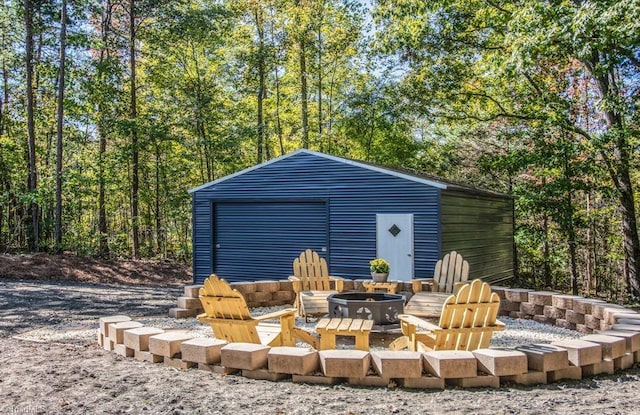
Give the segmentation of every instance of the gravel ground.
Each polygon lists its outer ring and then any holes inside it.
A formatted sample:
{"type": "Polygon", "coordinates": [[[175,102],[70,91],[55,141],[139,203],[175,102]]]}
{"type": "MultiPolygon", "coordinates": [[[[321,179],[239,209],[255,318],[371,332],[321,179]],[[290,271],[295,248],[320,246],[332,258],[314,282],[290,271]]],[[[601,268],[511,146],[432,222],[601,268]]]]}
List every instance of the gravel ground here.
{"type": "MultiPolygon", "coordinates": [[[[95,346],[95,333],[98,317],[123,313],[150,326],[165,328],[183,328],[202,336],[211,336],[210,330],[193,319],[179,320],[166,318],[168,308],[175,306],[181,288],[67,283],[42,283],[0,279],[0,413],[154,413],[179,414],[204,413],[227,414],[441,414],[541,414],[545,413],[628,414],[640,413],[640,371],[638,367],[609,376],[530,387],[503,387],[499,389],[464,390],[453,388],[440,391],[359,388],[346,385],[325,386],[251,380],[235,376],[222,376],[195,370],[183,371],[121,357],[95,346]]],[[[493,336],[492,347],[512,347],[519,344],[549,342],[557,339],[580,336],[574,332],[525,320],[503,319],[508,329],[493,336]]],[[[271,309],[255,309],[255,313],[267,312],[271,309]]],[[[378,338],[382,346],[388,340],[378,338]]]]}

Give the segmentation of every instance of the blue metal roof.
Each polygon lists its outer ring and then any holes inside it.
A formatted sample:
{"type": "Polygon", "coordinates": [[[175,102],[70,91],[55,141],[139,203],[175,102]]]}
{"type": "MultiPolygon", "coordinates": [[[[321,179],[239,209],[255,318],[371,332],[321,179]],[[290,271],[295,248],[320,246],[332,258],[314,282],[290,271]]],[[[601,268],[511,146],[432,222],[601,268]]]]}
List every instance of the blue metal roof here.
{"type": "Polygon", "coordinates": [[[193,193],[211,186],[250,172],[299,154],[309,154],[317,156],[347,164],[405,179],[435,187],[441,189],[446,189],[450,186],[443,181],[424,178],[399,171],[386,168],[358,161],[343,158],[327,154],[306,149],[300,149],[293,152],[254,166],[245,169],[191,189],[187,192],[193,193]]]}

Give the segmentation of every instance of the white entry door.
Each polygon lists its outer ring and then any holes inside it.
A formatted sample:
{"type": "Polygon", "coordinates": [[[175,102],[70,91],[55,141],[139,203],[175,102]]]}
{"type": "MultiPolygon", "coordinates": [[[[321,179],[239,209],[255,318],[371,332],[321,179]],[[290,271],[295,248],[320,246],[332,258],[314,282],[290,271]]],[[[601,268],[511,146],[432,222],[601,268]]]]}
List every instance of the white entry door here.
{"type": "Polygon", "coordinates": [[[383,258],[390,263],[390,269],[389,280],[404,281],[410,281],[413,277],[414,268],[413,245],[413,214],[377,214],[377,232],[376,241],[377,257],[383,258]]]}

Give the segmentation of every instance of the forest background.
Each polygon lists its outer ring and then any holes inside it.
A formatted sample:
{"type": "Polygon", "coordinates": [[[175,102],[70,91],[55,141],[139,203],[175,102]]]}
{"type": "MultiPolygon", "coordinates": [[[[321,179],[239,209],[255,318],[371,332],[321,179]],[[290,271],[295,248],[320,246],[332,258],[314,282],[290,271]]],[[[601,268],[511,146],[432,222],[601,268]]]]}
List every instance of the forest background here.
{"type": "Polygon", "coordinates": [[[640,297],[640,246],[637,223],[639,169],[640,5],[638,1],[518,0],[373,0],[3,0],[0,9],[0,249],[6,252],[42,251],[117,258],[170,258],[188,262],[191,257],[190,188],[303,147],[389,166],[399,166],[514,195],[515,202],[517,268],[514,284],[606,296],[624,301],[640,297]]]}

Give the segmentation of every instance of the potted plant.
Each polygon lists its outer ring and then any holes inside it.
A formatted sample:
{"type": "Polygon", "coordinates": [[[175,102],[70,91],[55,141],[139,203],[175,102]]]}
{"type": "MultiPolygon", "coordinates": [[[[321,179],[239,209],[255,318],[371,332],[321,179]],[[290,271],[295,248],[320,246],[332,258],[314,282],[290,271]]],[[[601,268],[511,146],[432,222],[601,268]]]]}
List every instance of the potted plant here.
{"type": "Polygon", "coordinates": [[[370,271],[374,282],[386,282],[389,274],[390,266],[386,260],[382,258],[376,258],[370,261],[370,271]]]}

